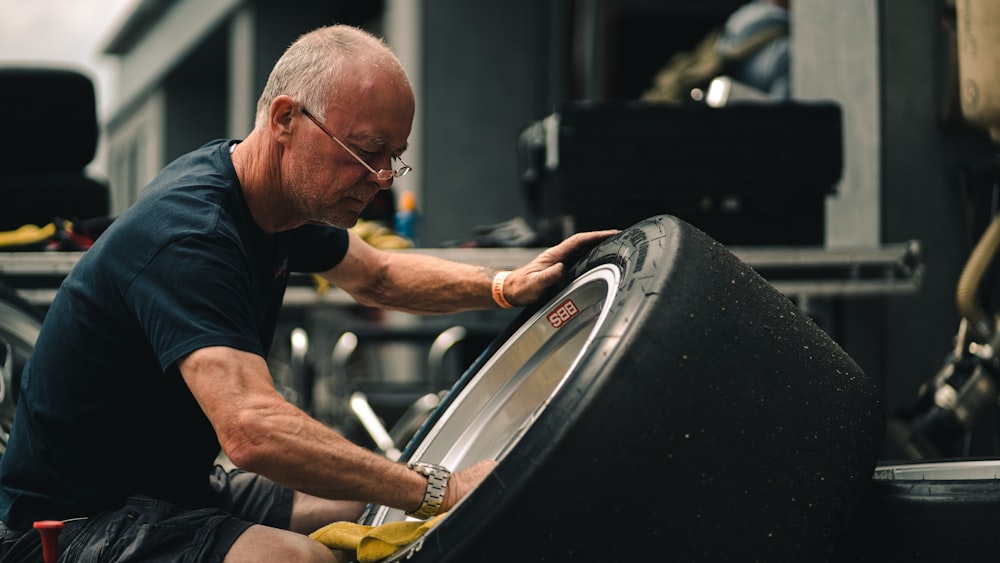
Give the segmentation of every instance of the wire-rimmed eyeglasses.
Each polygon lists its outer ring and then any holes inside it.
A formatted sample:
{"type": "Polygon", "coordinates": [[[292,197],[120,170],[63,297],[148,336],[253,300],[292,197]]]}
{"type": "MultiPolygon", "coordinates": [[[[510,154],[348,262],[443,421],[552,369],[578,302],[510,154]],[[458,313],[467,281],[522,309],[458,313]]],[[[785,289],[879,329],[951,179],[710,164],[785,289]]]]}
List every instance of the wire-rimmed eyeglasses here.
{"type": "Polygon", "coordinates": [[[377,177],[378,181],[385,181],[404,176],[413,170],[401,157],[395,154],[390,155],[393,161],[398,160],[402,166],[395,169],[384,169],[376,170],[343,142],[334,135],[316,118],[304,107],[300,107],[302,113],[326,134],[337,143],[368,170],[377,177]]]}

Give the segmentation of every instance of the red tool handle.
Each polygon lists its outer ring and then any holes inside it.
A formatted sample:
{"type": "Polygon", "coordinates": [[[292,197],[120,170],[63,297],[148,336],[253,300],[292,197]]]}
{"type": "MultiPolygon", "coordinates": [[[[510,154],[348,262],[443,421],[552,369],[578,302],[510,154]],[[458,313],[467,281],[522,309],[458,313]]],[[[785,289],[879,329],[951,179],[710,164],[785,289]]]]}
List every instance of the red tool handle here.
{"type": "Polygon", "coordinates": [[[57,521],[48,520],[44,521],[38,521],[34,522],[34,528],[38,530],[42,538],[43,558],[45,563],[57,563],[58,555],[58,536],[65,524],[61,521],[57,521]]]}

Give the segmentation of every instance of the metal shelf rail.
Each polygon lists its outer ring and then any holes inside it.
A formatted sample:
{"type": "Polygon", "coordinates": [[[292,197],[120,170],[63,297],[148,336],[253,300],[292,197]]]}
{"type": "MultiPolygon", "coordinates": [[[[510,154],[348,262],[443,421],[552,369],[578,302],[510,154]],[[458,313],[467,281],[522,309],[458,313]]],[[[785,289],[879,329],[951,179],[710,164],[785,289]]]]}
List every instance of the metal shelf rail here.
{"type": "MultiPolygon", "coordinates": [[[[729,250],[754,269],[786,296],[797,299],[848,298],[915,293],[921,286],[924,267],[922,252],[918,240],[864,248],[777,247],[734,247],[729,250]]],[[[82,252],[0,252],[0,283],[13,288],[29,302],[42,306],[50,304],[62,280],[77,262],[82,252]]],[[[458,261],[500,268],[513,268],[526,263],[535,257],[542,249],[474,248],[420,248],[401,252],[420,252],[458,261]]],[[[294,276],[286,293],[285,305],[290,307],[333,306],[349,305],[354,302],[343,292],[331,287],[328,291],[318,291],[308,276],[294,276]]]]}

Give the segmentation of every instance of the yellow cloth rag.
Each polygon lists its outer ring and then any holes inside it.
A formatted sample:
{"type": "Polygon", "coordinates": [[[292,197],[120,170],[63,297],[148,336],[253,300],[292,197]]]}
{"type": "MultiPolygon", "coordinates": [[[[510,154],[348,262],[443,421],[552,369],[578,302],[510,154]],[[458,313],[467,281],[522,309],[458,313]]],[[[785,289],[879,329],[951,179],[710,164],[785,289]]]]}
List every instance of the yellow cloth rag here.
{"type": "Polygon", "coordinates": [[[368,526],[346,521],[332,523],[313,532],[308,536],[330,548],[356,552],[359,563],[374,563],[390,556],[400,549],[415,541],[440,521],[447,514],[442,514],[425,521],[403,521],[391,522],[377,526],[368,526]]]}
{"type": "Polygon", "coordinates": [[[31,224],[23,225],[15,230],[0,232],[0,247],[13,247],[27,245],[44,243],[54,236],[57,231],[55,224],[51,223],[41,227],[31,224]]]}

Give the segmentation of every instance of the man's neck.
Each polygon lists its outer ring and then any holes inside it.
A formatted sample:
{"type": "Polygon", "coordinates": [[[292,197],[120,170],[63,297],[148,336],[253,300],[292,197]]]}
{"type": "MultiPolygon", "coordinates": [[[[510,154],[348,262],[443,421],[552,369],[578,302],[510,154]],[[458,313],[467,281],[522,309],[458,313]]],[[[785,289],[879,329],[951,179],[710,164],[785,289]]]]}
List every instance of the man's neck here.
{"type": "Polygon", "coordinates": [[[268,145],[255,130],[246,139],[233,147],[231,151],[231,158],[246,201],[254,220],[262,230],[270,234],[298,226],[283,215],[282,210],[287,209],[280,199],[280,152],[279,147],[268,145]]]}

